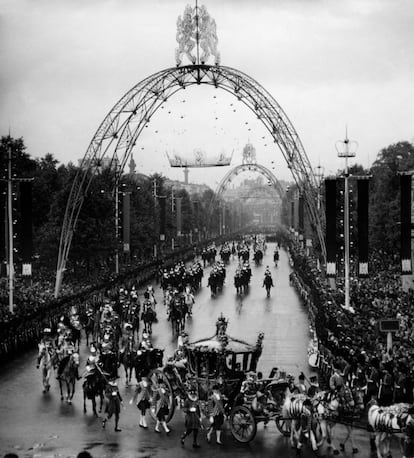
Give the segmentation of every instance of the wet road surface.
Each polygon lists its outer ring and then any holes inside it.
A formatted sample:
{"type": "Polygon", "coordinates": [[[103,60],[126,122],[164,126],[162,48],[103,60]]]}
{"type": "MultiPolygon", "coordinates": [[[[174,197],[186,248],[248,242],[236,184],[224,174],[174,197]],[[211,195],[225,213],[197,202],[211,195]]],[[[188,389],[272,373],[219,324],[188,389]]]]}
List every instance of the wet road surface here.
{"type": "MultiPolygon", "coordinates": [[[[109,420],[104,431],[101,426],[101,419],[93,417],[89,400],[87,414],[83,413],[82,381],[78,381],[72,406],[60,401],[58,383],[53,372],[51,378],[52,387],[49,393],[42,394],[41,374],[36,368],[36,351],[31,351],[2,368],[0,379],[0,455],[10,452],[17,453],[19,457],[75,457],[79,451],[86,449],[95,457],[117,457],[121,458],[209,456],[244,457],[295,457],[295,452],[289,448],[288,440],[279,433],[273,422],[265,427],[259,423],[256,437],[250,444],[240,444],[234,440],[227,425],[223,434],[224,446],[206,443],[204,431],[200,433],[201,449],[195,450],[191,447],[191,438],[182,448],[179,438],[184,429],[183,413],[177,410],[169,425],[172,430],[171,435],[155,434],[151,419],[148,431],[138,427],[138,411],[134,405],[129,405],[135,386],[126,387],[123,367],[119,369],[120,378],[118,382],[125,406],[121,413],[120,426],[123,432],[115,432],[113,419],[109,420]]],[[[309,368],[307,363],[308,325],[307,313],[288,280],[290,270],[286,252],[281,251],[279,267],[275,268],[272,263],[274,244],[269,243],[262,265],[257,267],[252,263],[252,278],[249,292],[243,296],[237,295],[232,281],[237,264],[236,258],[227,267],[227,278],[223,291],[212,299],[206,285],[210,268],[205,269],[202,289],[198,292],[193,309],[193,318],[188,321],[186,328],[191,341],[212,336],[215,332],[215,322],[221,312],[230,321],[227,331],[230,336],[255,344],[259,332],[264,332],[264,347],[258,368],[266,377],[274,365],[297,377],[301,369],[309,376],[309,368]],[[270,266],[275,286],[271,291],[271,297],[267,298],[262,284],[266,265],[270,266]]],[[[170,323],[167,321],[160,289],[155,285],[159,323],[153,325],[153,346],[165,349],[164,357],[171,355],[176,347],[176,338],[172,336],[170,323]]],[[[356,429],[354,435],[360,454],[351,455],[350,446],[338,456],[348,457],[355,456],[370,457],[368,432],[356,429]]],[[[87,356],[85,342],[82,340],[80,372],[82,374],[87,356]]],[[[337,426],[337,442],[341,442],[345,434],[344,427],[337,426]]],[[[304,458],[314,456],[307,447],[302,454],[304,458]]],[[[322,450],[328,456],[332,456],[332,450],[322,450]]]]}

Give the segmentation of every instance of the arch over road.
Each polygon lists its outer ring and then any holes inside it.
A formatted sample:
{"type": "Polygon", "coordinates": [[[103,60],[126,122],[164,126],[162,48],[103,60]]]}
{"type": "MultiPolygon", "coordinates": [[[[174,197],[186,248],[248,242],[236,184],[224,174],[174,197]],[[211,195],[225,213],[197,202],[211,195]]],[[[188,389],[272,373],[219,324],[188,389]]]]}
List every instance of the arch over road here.
{"type": "Polygon", "coordinates": [[[295,181],[305,200],[312,224],[316,231],[323,257],[327,257],[322,229],[323,214],[319,214],[317,207],[317,183],[309,161],[298,135],[289,119],[275,99],[256,81],[248,75],[230,67],[195,64],[162,70],[144,79],[130,90],[117,102],[104,119],[90,142],[72,186],[66,209],[61,233],[58,257],[55,290],[55,296],[58,296],[73,236],[80,211],[89,186],[103,158],[107,156],[117,159],[117,176],[118,180],[142,131],[160,106],[177,92],[190,86],[205,84],[220,88],[230,93],[252,110],[262,122],[272,136],[276,145],[284,157],[295,181]]]}
{"type": "Polygon", "coordinates": [[[215,198],[219,197],[225,190],[234,177],[238,175],[243,172],[248,171],[258,172],[271,182],[278,194],[282,201],[284,194],[284,190],[280,183],[274,174],[268,169],[260,164],[253,163],[251,164],[242,164],[235,167],[228,172],[223,178],[216,189],[215,198]]]}

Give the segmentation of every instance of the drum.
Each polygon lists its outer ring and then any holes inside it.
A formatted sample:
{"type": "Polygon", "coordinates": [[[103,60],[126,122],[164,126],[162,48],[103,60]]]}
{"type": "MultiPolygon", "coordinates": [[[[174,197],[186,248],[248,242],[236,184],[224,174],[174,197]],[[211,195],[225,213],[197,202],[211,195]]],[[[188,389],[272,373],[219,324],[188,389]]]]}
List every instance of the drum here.
{"type": "Polygon", "coordinates": [[[308,363],[310,367],[314,368],[318,368],[319,366],[319,353],[317,352],[313,352],[315,353],[311,353],[308,358],[308,363]]]}

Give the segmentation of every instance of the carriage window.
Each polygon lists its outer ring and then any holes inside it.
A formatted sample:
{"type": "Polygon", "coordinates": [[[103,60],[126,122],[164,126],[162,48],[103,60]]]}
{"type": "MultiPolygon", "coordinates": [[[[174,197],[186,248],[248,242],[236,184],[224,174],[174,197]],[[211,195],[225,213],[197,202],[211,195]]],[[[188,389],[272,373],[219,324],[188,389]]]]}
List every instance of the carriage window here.
{"type": "Polygon", "coordinates": [[[246,371],[250,370],[251,354],[249,353],[245,353],[243,356],[243,371],[246,371]]]}
{"type": "Polygon", "coordinates": [[[209,375],[212,376],[216,375],[218,367],[217,366],[217,355],[213,353],[214,354],[210,354],[209,359],[209,375]]]}
{"type": "Polygon", "coordinates": [[[232,354],[227,357],[226,362],[227,368],[234,371],[238,371],[245,370],[244,367],[244,354],[232,354]]]}

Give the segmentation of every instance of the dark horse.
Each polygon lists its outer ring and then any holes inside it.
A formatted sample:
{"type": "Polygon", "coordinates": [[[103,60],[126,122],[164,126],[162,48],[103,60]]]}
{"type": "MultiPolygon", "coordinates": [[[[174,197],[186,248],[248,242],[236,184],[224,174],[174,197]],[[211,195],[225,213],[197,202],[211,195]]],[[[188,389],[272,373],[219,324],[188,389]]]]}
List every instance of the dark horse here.
{"type": "Polygon", "coordinates": [[[123,351],[121,349],[120,357],[120,361],[125,368],[126,380],[126,387],[131,381],[133,369],[135,365],[135,358],[134,343],[133,339],[128,339],[123,351]]]}
{"type": "Polygon", "coordinates": [[[188,312],[188,307],[185,303],[181,298],[175,298],[171,304],[170,317],[172,328],[172,333],[180,334],[185,328],[186,316],[188,312]]]}
{"type": "Polygon", "coordinates": [[[256,266],[260,265],[262,261],[263,257],[263,252],[259,249],[255,251],[254,255],[254,259],[256,266]]]}
{"type": "Polygon", "coordinates": [[[95,334],[94,336],[95,327],[95,319],[94,315],[92,311],[87,311],[82,318],[82,322],[85,333],[86,339],[86,345],[89,346],[89,336],[92,336],[92,340],[95,340],[95,334]]]}
{"type": "Polygon", "coordinates": [[[62,383],[65,382],[67,390],[66,402],[71,405],[75,390],[75,385],[78,374],[79,358],[78,353],[74,353],[67,357],[66,365],[65,363],[63,370],[59,379],[59,383],[61,396],[61,402],[64,398],[62,388],[62,383]]]}
{"type": "Polygon", "coordinates": [[[86,406],[86,399],[90,399],[92,403],[93,414],[97,417],[96,404],[96,397],[99,396],[100,400],[100,405],[99,412],[103,411],[102,410],[104,396],[104,392],[106,384],[105,375],[98,369],[96,369],[88,375],[82,385],[83,389],[84,409],[84,413],[88,412],[87,411],[86,406]]]}
{"type": "Polygon", "coordinates": [[[69,330],[69,337],[77,351],[79,351],[80,344],[81,338],[81,327],[77,325],[75,327],[75,325],[71,323],[67,325],[67,326],[69,330]]]}
{"type": "Polygon", "coordinates": [[[105,372],[109,374],[109,378],[119,377],[118,376],[118,369],[119,365],[117,353],[113,351],[108,351],[106,352],[101,354],[100,357],[100,366],[103,370],[105,372]]]}
{"type": "Polygon", "coordinates": [[[151,334],[152,334],[152,326],[153,322],[156,322],[157,316],[156,318],[156,313],[155,311],[149,303],[144,302],[143,306],[143,310],[141,316],[141,318],[144,323],[144,332],[151,334]]]}

